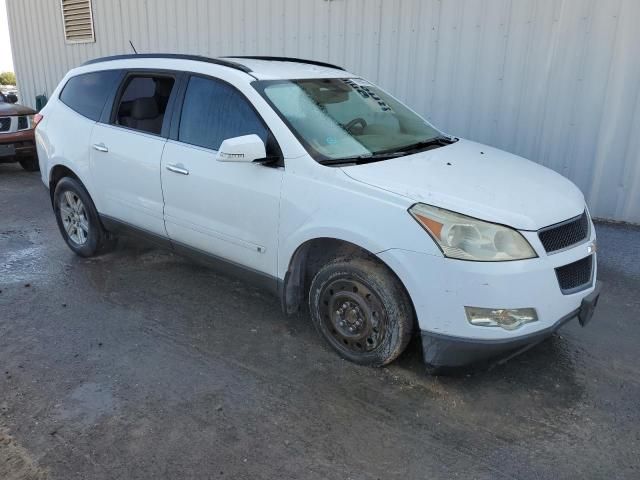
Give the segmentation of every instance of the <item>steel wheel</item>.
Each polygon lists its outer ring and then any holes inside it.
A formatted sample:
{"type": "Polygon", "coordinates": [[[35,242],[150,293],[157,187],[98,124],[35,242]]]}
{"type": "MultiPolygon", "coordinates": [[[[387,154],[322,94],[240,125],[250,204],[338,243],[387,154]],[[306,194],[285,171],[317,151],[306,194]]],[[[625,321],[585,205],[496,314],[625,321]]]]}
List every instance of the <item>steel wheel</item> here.
{"type": "Polygon", "coordinates": [[[384,265],[375,259],[364,257],[337,257],[320,267],[311,282],[309,289],[309,308],[312,320],[319,333],[341,357],[358,364],[379,367],[388,364],[400,355],[410,340],[415,319],[410,299],[395,275],[384,265]]]}
{"type": "Polygon", "coordinates": [[[78,195],[72,191],[68,190],[60,197],[59,206],[63,226],[69,238],[77,245],[84,245],[87,241],[89,233],[89,219],[84,204],[78,195]]]}
{"type": "Polygon", "coordinates": [[[331,333],[331,338],[338,348],[354,353],[372,352],[379,348],[385,338],[387,319],[384,307],[380,299],[370,288],[360,281],[352,278],[341,278],[333,281],[325,286],[321,293],[320,315],[327,331],[331,333]]]}

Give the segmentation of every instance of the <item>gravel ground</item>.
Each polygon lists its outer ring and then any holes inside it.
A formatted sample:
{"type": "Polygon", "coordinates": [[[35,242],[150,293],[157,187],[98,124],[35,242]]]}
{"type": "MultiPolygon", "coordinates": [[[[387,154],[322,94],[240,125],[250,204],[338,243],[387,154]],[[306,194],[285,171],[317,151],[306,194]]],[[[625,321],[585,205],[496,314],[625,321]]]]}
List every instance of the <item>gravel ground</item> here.
{"type": "Polygon", "coordinates": [[[275,298],[172,254],[122,241],[117,251],[97,259],[79,259],[63,244],[38,174],[30,174],[13,165],[0,165],[0,479],[140,479],[144,478],[351,479],[521,478],[525,479],[640,478],[640,227],[598,224],[600,277],[605,287],[594,320],[584,330],[574,321],[548,341],[505,364],[489,370],[476,370],[450,379],[425,376],[417,342],[388,369],[368,369],[345,362],[326,348],[306,316],[284,317],[275,298]]]}

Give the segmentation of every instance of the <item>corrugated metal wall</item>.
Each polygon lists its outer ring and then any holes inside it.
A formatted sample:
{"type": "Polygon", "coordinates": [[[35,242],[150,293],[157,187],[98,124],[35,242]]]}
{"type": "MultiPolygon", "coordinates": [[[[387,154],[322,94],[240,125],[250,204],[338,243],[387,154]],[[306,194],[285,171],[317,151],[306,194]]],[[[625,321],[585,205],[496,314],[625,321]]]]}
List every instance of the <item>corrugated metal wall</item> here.
{"type": "Polygon", "coordinates": [[[595,216],[640,223],[640,0],[181,0],[93,0],[96,40],[94,44],[65,45],[59,0],[8,0],[11,35],[19,86],[27,104],[33,104],[36,93],[49,93],[67,70],[92,57],[130,52],[129,39],[140,52],[187,52],[213,56],[235,54],[287,55],[325,60],[342,65],[388,89],[447,132],[493,145],[542,163],[572,179],[582,189],[595,216]]]}

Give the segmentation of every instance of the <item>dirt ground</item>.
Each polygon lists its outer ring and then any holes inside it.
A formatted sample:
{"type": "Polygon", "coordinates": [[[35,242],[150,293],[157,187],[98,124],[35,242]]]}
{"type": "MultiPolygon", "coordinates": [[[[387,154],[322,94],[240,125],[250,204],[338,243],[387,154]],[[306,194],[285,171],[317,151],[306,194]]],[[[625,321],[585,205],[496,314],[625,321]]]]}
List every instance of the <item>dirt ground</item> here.
{"type": "Polygon", "coordinates": [[[9,479],[293,479],[507,479],[640,478],[640,228],[599,224],[599,275],[605,286],[595,317],[586,329],[572,321],[550,340],[505,364],[489,370],[473,370],[451,379],[425,376],[417,341],[395,364],[383,369],[362,368],[341,360],[324,345],[306,316],[284,317],[275,298],[175,255],[125,241],[110,255],[88,260],[78,258],[63,244],[39,175],[25,172],[16,165],[0,165],[0,480],[9,479]]]}

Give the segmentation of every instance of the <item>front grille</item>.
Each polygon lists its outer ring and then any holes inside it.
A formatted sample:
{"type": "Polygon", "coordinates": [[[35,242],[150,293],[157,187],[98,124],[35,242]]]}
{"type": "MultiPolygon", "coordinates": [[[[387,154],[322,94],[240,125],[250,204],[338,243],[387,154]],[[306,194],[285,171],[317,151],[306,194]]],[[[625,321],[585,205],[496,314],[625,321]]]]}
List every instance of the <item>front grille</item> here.
{"type": "Polygon", "coordinates": [[[9,117],[0,117],[0,132],[5,132],[10,130],[11,122],[11,118],[9,117]]]}
{"type": "Polygon", "coordinates": [[[568,294],[589,288],[592,282],[593,268],[593,256],[591,255],[580,260],[564,266],[555,269],[560,288],[563,294],[568,294]]]}
{"type": "Polygon", "coordinates": [[[589,233],[589,219],[586,211],[580,216],[539,230],[538,235],[541,242],[547,253],[551,253],[562,250],[585,241],[588,237],[589,233]]]}
{"type": "Polygon", "coordinates": [[[28,124],[27,117],[25,116],[22,116],[18,117],[18,130],[23,130],[28,128],[28,124]]]}

